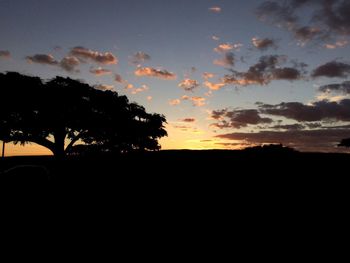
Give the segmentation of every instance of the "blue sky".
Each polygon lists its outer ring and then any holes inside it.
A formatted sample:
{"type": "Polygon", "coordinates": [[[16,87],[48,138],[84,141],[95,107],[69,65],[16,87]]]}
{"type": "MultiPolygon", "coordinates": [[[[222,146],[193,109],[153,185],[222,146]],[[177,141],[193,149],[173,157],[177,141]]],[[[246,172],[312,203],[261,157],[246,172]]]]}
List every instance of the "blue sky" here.
{"type": "Polygon", "coordinates": [[[288,115],[289,106],[283,106],[284,113],[268,112],[255,102],[272,105],[277,109],[281,109],[281,102],[297,102],[305,106],[305,114],[312,110],[325,111],[314,103],[323,100],[341,105],[350,95],[341,87],[321,93],[319,88],[327,84],[339,84],[346,82],[350,73],[348,68],[350,49],[348,44],[350,31],[346,29],[350,24],[341,11],[350,9],[347,1],[335,0],[331,10],[326,9],[324,0],[316,1],[311,0],[301,1],[296,0],[278,1],[249,0],[245,1],[223,0],[111,0],[101,1],[1,0],[0,5],[0,55],[0,72],[13,71],[40,76],[47,79],[60,75],[83,80],[92,85],[105,85],[141,104],[149,111],[165,114],[168,124],[169,137],[162,140],[162,148],[239,148],[248,144],[253,145],[272,141],[254,137],[263,131],[284,133],[286,138],[275,140],[300,149],[334,150],[334,137],[321,147],[288,141],[288,131],[300,137],[313,132],[310,124],[320,124],[317,129],[327,130],[331,126],[343,126],[339,132],[339,138],[346,133],[347,116],[330,116],[325,113],[315,120],[305,120],[288,115]],[[90,52],[103,55],[109,52],[118,59],[117,63],[99,63],[90,59],[85,60],[76,54],[79,64],[75,69],[80,73],[65,70],[57,65],[64,57],[73,56],[73,47],[81,47],[90,52]],[[278,56],[278,63],[264,70],[264,83],[253,81],[248,84],[242,84],[249,76],[249,68],[257,64],[262,56],[278,56]],[[153,69],[171,73],[177,78],[167,79],[157,76],[137,76],[136,71],[143,68],[153,69]],[[331,62],[340,62],[329,65],[341,68],[341,72],[332,76],[325,74],[312,77],[313,72],[319,67],[331,62]],[[185,79],[196,81],[196,87],[190,92],[178,86],[185,79]],[[27,60],[39,54],[50,56],[58,63],[49,64],[40,60],[27,60]],[[292,131],[286,128],[276,128],[281,124],[302,124],[304,128],[292,131]],[[108,70],[110,74],[99,76],[89,72],[99,68],[108,70]],[[132,64],[137,51],[150,57],[132,64]],[[204,84],[207,82],[224,85],[218,90],[211,90],[204,84]],[[253,133],[244,140],[236,140],[235,133],[253,133]],[[321,19],[307,19],[326,12],[333,14],[321,19]],[[232,53],[234,57],[233,61],[224,63],[222,58],[232,53]],[[268,43],[266,47],[254,45],[253,38],[260,40],[259,44],[268,43]],[[206,80],[202,76],[205,71],[215,76],[206,80]],[[115,81],[115,73],[124,78],[122,83],[115,81]],[[220,117],[213,118],[213,111],[222,110],[220,117]],[[236,80],[230,82],[223,78],[228,74],[236,80]],[[187,118],[192,118],[194,122],[182,122],[187,118]],[[213,50],[226,43],[222,50],[213,50]],[[263,118],[270,118],[272,122],[264,122],[263,118]],[[133,85],[132,89],[126,89],[126,85],[133,85]],[[246,111],[252,109],[259,111],[254,113],[246,111]],[[295,72],[292,77],[284,74],[295,72]],[[301,63],[308,64],[302,70],[301,63]]]}

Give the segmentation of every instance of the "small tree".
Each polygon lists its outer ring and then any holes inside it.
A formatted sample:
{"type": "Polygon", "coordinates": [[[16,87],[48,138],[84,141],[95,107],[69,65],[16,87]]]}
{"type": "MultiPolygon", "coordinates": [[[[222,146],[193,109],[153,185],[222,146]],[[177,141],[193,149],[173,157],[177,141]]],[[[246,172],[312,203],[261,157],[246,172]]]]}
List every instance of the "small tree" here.
{"type": "Polygon", "coordinates": [[[22,75],[18,73],[0,74],[0,96],[2,100],[0,107],[0,140],[23,144],[34,142],[51,150],[56,157],[63,158],[79,140],[87,145],[98,145],[101,150],[123,152],[135,150],[159,150],[158,139],[167,135],[163,125],[166,121],[164,116],[157,114],[148,114],[144,108],[134,103],[130,103],[126,96],[120,96],[115,92],[98,90],[82,82],[68,78],[58,77],[44,83],[40,78],[22,75]]]}
{"type": "Polygon", "coordinates": [[[337,145],[340,147],[345,147],[349,148],[350,146],[350,138],[345,138],[347,139],[342,139],[340,143],[340,144],[337,145]]]}

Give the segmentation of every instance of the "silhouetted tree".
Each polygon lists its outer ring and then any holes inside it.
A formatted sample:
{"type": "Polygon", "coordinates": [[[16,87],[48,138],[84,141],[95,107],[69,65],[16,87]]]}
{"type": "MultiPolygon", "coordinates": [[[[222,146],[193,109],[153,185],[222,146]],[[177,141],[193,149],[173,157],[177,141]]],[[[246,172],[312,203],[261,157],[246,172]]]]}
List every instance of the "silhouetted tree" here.
{"type": "Polygon", "coordinates": [[[126,152],[136,150],[159,150],[158,139],[167,135],[163,125],[166,121],[163,115],[147,113],[143,107],[129,102],[126,96],[119,96],[116,92],[98,90],[82,82],[68,78],[58,77],[46,82],[37,77],[32,77],[12,72],[4,74],[0,73],[0,96],[4,102],[0,104],[0,140],[22,144],[33,142],[43,146],[51,150],[55,156],[62,158],[78,141],[88,145],[93,145],[104,151],[126,152]]]}
{"type": "Polygon", "coordinates": [[[347,139],[342,139],[340,143],[340,144],[337,145],[341,147],[345,147],[349,148],[350,146],[350,138],[345,138],[347,139]]]}

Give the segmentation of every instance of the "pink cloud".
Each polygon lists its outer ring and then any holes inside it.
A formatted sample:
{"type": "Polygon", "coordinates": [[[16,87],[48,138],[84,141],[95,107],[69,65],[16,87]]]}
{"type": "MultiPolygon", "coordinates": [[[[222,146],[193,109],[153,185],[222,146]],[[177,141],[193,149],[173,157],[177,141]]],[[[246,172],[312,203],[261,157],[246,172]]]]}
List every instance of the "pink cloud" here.
{"type": "Polygon", "coordinates": [[[110,70],[99,67],[99,68],[94,69],[90,69],[90,73],[91,73],[97,76],[100,76],[112,74],[112,72],[110,70]]]}
{"type": "Polygon", "coordinates": [[[200,83],[199,85],[198,81],[190,79],[184,79],[184,80],[180,82],[179,87],[184,89],[186,91],[192,91],[200,86],[200,83]]]}
{"type": "Polygon", "coordinates": [[[214,7],[210,7],[209,10],[210,12],[215,13],[221,13],[222,9],[221,7],[217,6],[212,6],[214,7]]]}
{"type": "Polygon", "coordinates": [[[119,62],[118,61],[117,57],[110,52],[101,53],[101,52],[91,50],[84,47],[77,46],[72,49],[71,48],[70,54],[74,56],[84,60],[85,59],[90,60],[97,63],[107,65],[112,64],[116,64],[119,62]]]}
{"type": "Polygon", "coordinates": [[[72,56],[68,56],[66,57],[65,57],[61,60],[60,65],[61,68],[69,72],[78,72],[80,71],[75,68],[80,65],[80,62],[76,57],[72,56]]]}
{"type": "Polygon", "coordinates": [[[58,65],[58,61],[56,61],[54,57],[50,54],[36,54],[32,56],[27,56],[26,58],[29,64],[30,63],[46,64],[49,65],[58,65]]]}
{"type": "Polygon", "coordinates": [[[125,82],[120,74],[115,74],[114,79],[116,82],[120,83],[124,83],[125,82]]]}

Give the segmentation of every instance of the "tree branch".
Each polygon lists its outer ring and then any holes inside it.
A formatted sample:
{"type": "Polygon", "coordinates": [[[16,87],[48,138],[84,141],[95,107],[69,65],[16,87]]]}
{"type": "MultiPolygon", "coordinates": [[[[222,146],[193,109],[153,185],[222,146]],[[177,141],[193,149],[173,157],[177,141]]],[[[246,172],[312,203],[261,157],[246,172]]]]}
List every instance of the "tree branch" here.
{"type": "Polygon", "coordinates": [[[71,141],[68,145],[65,150],[65,152],[69,152],[69,151],[78,140],[83,136],[84,132],[82,131],[78,133],[71,141]]]}

